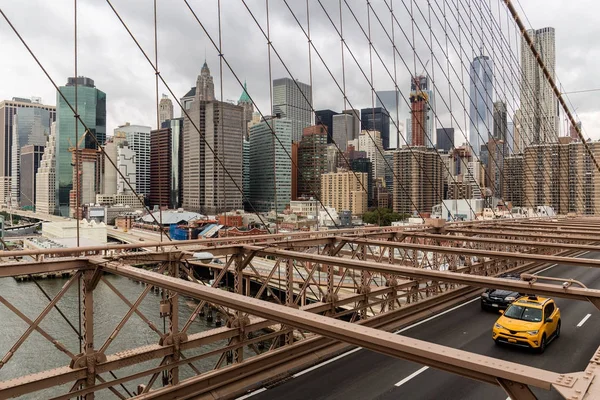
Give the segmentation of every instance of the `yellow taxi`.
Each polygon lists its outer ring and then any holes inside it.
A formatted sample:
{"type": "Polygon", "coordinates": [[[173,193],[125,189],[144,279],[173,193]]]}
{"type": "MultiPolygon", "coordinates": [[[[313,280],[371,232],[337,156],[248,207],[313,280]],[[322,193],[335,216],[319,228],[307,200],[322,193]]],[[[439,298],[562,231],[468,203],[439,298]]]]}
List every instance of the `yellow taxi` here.
{"type": "Polygon", "coordinates": [[[542,353],[550,342],[560,336],[561,322],[560,311],[553,299],[534,296],[526,296],[520,298],[511,304],[502,314],[494,325],[492,336],[496,344],[508,344],[535,349],[542,353]]]}

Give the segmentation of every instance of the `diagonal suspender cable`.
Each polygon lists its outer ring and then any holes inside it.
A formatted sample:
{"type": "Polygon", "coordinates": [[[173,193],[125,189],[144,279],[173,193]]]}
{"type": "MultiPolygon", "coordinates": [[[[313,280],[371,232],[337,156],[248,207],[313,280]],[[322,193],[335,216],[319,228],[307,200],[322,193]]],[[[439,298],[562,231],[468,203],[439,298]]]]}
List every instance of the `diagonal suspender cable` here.
{"type": "MultiPolygon", "coordinates": [[[[175,95],[171,88],[167,83],[162,75],[150,59],[120,15],[109,0],[106,1],[112,10],[132,39],[144,57],[153,69],[164,85],[187,117],[194,128],[196,130],[219,164],[224,170],[227,176],[231,179],[238,191],[242,194],[243,198],[247,199],[239,185],[235,181],[222,161],[218,156],[216,152],[206,139],[199,129],[195,122],[191,119],[189,115],[175,95]]],[[[270,234],[270,231],[261,216],[256,211],[250,202],[248,202],[261,222],[267,229],[270,234]]]]}

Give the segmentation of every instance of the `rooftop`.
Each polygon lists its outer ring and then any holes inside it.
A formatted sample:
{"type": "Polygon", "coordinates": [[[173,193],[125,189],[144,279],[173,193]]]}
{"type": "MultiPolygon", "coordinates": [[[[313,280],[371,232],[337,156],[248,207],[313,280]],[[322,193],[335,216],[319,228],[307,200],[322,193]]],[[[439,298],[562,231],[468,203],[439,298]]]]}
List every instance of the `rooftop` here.
{"type": "Polygon", "coordinates": [[[142,217],[142,220],[147,223],[154,223],[153,215],[157,221],[162,221],[162,225],[169,225],[178,223],[182,221],[187,221],[185,222],[201,219],[206,219],[206,216],[198,213],[186,211],[180,209],[178,210],[166,210],[162,211],[162,217],[160,212],[156,211],[151,214],[148,214],[142,217]]]}

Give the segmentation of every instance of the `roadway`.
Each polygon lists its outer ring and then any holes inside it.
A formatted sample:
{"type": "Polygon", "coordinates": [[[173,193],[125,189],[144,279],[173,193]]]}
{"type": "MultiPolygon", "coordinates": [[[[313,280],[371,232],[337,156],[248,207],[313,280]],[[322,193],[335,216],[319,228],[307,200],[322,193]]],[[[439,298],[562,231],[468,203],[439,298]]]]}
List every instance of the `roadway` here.
{"type": "MultiPolygon", "coordinates": [[[[354,349],[335,358],[296,374],[286,382],[268,389],[260,389],[246,396],[256,400],[279,399],[384,399],[507,400],[507,396],[500,387],[478,382],[456,375],[366,350],[354,349]]],[[[402,329],[397,332],[407,336],[472,352],[562,373],[584,370],[599,344],[597,334],[600,329],[600,312],[590,303],[572,300],[555,299],[561,311],[562,319],[561,337],[549,344],[544,354],[536,354],[528,350],[495,345],[491,337],[492,326],[499,314],[482,311],[478,297],[467,302],[402,329]]],[[[589,268],[558,265],[543,271],[539,275],[576,279],[591,288],[600,288],[600,270],[589,268]]],[[[555,392],[532,389],[539,399],[563,399],[555,392]]],[[[600,253],[590,253],[581,257],[600,259],[600,253]]]]}

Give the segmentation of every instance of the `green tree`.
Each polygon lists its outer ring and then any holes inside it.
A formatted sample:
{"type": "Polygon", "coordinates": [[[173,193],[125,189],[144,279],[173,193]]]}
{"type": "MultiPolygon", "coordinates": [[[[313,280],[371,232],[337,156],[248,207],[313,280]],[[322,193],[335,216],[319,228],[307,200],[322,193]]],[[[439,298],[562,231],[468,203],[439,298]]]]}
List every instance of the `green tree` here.
{"type": "Polygon", "coordinates": [[[410,216],[407,214],[403,214],[397,213],[392,210],[388,208],[377,208],[367,212],[363,216],[363,222],[370,224],[376,224],[382,226],[390,226],[394,222],[403,220],[408,218],[410,216]]]}

